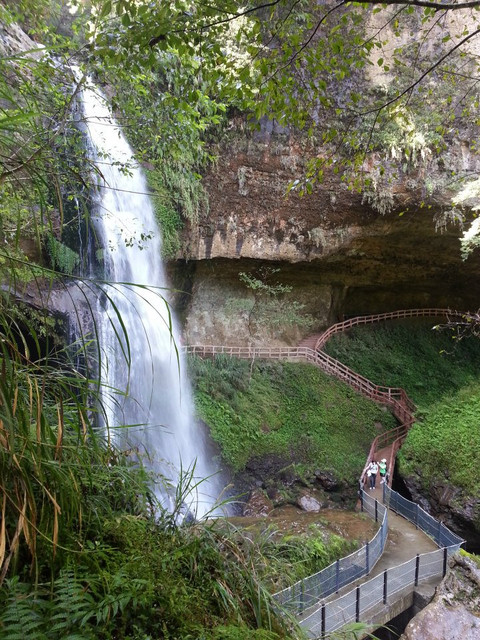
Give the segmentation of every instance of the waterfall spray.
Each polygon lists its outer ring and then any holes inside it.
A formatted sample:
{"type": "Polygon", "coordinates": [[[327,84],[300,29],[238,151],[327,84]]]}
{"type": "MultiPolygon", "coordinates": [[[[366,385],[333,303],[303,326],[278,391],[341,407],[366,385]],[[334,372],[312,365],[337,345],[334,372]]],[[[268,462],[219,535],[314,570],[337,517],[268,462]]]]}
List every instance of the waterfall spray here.
{"type": "MultiPolygon", "coordinates": [[[[200,517],[210,510],[219,493],[215,470],[208,454],[204,435],[195,422],[191,392],[186,373],[186,365],[180,349],[179,331],[168,302],[168,287],[161,258],[161,237],[143,172],[133,157],[133,153],[120,128],[112,116],[105,98],[94,85],[88,82],[82,93],[82,108],[89,158],[97,168],[96,185],[92,218],[103,257],[105,279],[110,283],[105,290],[107,295],[98,300],[97,318],[100,339],[102,394],[105,427],[119,445],[138,451],[141,456],[145,456],[151,469],[170,479],[174,485],[183,481],[179,477],[180,469],[195,469],[194,478],[211,478],[199,484],[195,498],[189,498],[188,508],[200,517]]],[[[164,503],[168,493],[160,488],[157,493],[164,503]]]]}

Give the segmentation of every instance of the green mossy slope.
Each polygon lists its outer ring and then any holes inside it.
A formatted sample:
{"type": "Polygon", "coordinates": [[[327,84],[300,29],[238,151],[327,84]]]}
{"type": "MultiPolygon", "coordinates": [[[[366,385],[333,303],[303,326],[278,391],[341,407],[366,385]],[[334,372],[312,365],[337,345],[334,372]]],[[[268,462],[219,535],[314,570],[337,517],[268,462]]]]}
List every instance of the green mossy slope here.
{"type": "Polygon", "coordinates": [[[478,496],[480,492],[480,431],[478,427],[480,412],[480,388],[476,382],[461,389],[431,406],[421,422],[416,423],[411,430],[399,456],[400,468],[403,475],[417,475],[425,491],[432,485],[448,483],[460,488],[472,496],[478,496]]]}
{"type": "Polygon", "coordinates": [[[480,340],[473,338],[457,341],[447,332],[432,330],[432,323],[418,322],[401,323],[394,322],[355,328],[348,332],[332,337],[325,347],[326,352],[377,384],[403,387],[420,409],[426,409],[446,394],[452,393],[480,377],[480,340]]]}
{"type": "Polygon", "coordinates": [[[480,431],[478,424],[480,413],[480,340],[474,337],[458,341],[452,340],[450,334],[431,330],[431,325],[393,323],[367,327],[359,327],[346,334],[334,337],[327,345],[326,351],[376,383],[403,387],[418,406],[417,417],[418,421],[410,431],[399,455],[399,467],[402,475],[414,475],[420,481],[425,492],[437,484],[448,484],[461,488],[463,497],[479,495],[480,487],[480,431]]]}
{"type": "Polygon", "coordinates": [[[305,471],[321,468],[334,470],[337,477],[348,482],[354,482],[363,467],[371,441],[380,431],[395,426],[394,418],[387,412],[312,365],[306,364],[258,361],[254,363],[226,357],[219,357],[214,360],[191,359],[190,369],[194,385],[197,413],[209,426],[213,437],[220,446],[224,459],[234,471],[241,471],[251,459],[273,454],[304,466],[305,471]]]}

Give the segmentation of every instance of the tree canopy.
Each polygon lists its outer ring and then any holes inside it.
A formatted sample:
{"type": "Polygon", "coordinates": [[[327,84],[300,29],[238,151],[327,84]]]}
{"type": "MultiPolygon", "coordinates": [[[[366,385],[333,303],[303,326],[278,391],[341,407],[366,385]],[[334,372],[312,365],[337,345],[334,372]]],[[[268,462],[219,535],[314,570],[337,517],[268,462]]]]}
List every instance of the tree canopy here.
{"type": "MultiPolygon", "coordinates": [[[[44,1],[36,14],[32,0],[5,3],[4,16],[21,20],[33,38],[47,46],[50,56],[35,64],[37,79],[50,84],[42,99],[54,92],[56,109],[69,108],[69,92],[63,87],[63,108],[57,82],[51,82],[55,60],[76,60],[110,87],[114,107],[119,109],[138,152],[160,171],[162,184],[174,181],[192,219],[198,210],[197,173],[209,155],[207,140],[232,109],[245,114],[254,127],[265,117],[301,132],[311,151],[308,170],[290,187],[307,194],[326,171],[338,172],[349,186],[371,193],[386,188],[401,172],[442,163],[441,154],[463,130],[469,129],[470,151],[475,154],[478,105],[479,2],[429,2],[425,0],[390,0],[386,2],[313,2],[309,0],[278,0],[240,4],[232,0],[152,2],[145,0],[44,1]],[[166,178],[163,167],[166,157],[179,170],[166,178]],[[177,180],[186,171],[192,180],[177,180]]],[[[452,196],[451,216],[459,216],[479,194],[470,167],[460,174],[445,163],[443,184],[424,183],[427,196],[434,199],[436,191],[447,190],[452,196]]],[[[4,153],[5,165],[0,181],[17,172],[52,143],[43,119],[35,121],[45,139],[32,154],[4,153]]],[[[31,129],[33,113],[21,107],[31,129]]],[[[173,207],[177,205],[165,191],[159,194],[173,207]]],[[[389,205],[373,197],[380,212],[389,205]]],[[[63,122],[62,112],[50,119],[63,122]]]]}

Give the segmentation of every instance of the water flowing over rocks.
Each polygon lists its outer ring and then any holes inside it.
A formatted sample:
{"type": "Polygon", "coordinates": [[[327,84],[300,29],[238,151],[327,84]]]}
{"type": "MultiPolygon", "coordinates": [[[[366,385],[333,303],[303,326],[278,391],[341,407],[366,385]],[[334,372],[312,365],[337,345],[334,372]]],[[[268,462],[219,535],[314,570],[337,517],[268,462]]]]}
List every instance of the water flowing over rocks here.
{"type": "Polygon", "coordinates": [[[32,55],[35,57],[41,56],[41,46],[30,38],[16,23],[12,23],[8,24],[0,21],[0,55],[3,57],[16,54],[21,51],[32,51],[32,55]],[[37,52],[34,50],[36,49],[40,50],[37,52]]]}
{"type": "Polygon", "coordinates": [[[442,583],[437,589],[433,601],[411,620],[400,640],[478,640],[480,636],[480,570],[478,566],[472,559],[457,554],[450,559],[448,572],[442,583]]]}

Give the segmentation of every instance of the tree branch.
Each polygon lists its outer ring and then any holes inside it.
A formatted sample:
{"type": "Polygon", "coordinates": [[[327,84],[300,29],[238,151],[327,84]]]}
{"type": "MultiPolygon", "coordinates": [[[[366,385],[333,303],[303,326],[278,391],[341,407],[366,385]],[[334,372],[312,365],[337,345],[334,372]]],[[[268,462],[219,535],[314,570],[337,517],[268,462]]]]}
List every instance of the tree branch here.
{"type": "Polygon", "coordinates": [[[424,78],[430,74],[435,69],[442,64],[444,60],[450,56],[455,51],[465,44],[468,41],[479,34],[480,34],[480,27],[463,39],[442,56],[422,74],[416,81],[412,83],[403,91],[398,95],[380,106],[357,114],[357,115],[362,116],[368,115],[372,113],[379,112],[399,100],[422,82],[424,78]]]}
{"type": "Polygon", "coordinates": [[[351,4],[387,5],[399,5],[416,6],[430,8],[437,10],[459,10],[471,8],[480,8],[480,0],[469,0],[465,2],[452,3],[431,1],[427,0],[362,0],[362,2],[355,2],[351,4]]]}
{"type": "Polygon", "coordinates": [[[281,71],[291,65],[291,64],[308,46],[318,31],[320,27],[330,14],[346,4],[347,4],[348,0],[341,0],[339,3],[329,9],[316,24],[310,35],[307,39],[292,55],[287,62],[279,67],[263,82],[262,81],[262,86],[269,81],[274,77],[281,71]]]}
{"type": "MultiPolygon", "coordinates": [[[[189,31],[194,32],[200,31],[231,22],[239,18],[258,11],[262,9],[275,6],[283,0],[273,0],[270,2],[259,5],[234,14],[229,17],[211,22],[203,25],[199,25],[193,29],[172,30],[171,33],[185,33],[189,31]]],[[[149,46],[153,47],[166,37],[164,33],[154,37],[149,40],[149,46]]]]}

